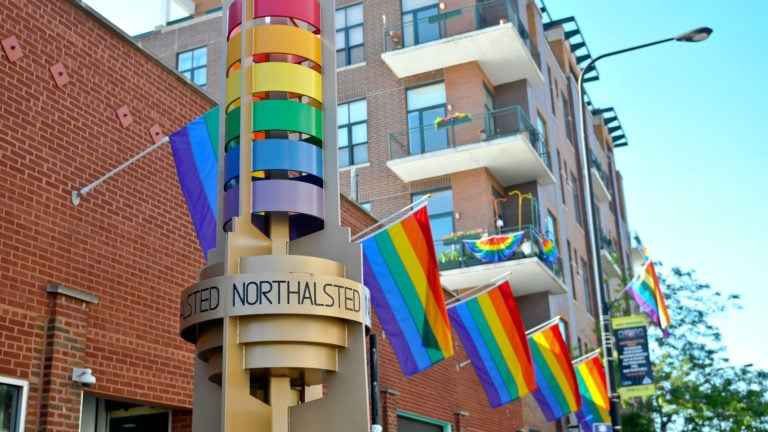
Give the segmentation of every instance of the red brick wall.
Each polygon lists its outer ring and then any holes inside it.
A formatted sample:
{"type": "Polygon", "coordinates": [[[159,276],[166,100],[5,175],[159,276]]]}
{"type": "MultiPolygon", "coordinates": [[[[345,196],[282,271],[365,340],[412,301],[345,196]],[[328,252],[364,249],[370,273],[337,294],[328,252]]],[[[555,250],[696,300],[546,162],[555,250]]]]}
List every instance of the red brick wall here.
{"type": "MultiPolygon", "coordinates": [[[[72,367],[91,367],[98,383],[85,391],[92,396],[173,408],[173,432],[190,430],[194,348],[178,336],[178,297],[181,290],[193,282],[203,260],[176,176],[171,150],[166,144],[86,193],[77,208],[70,203],[71,190],[79,190],[153,144],[148,129],[157,123],[167,135],[214,106],[212,101],[72,1],[20,1],[4,9],[0,27],[0,39],[16,36],[24,56],[13,62],[0,54],[0,245],[0,375],[30,381],[26,428],[59,431],[78,431],[82,387],[72,381],[72,367]],[[56,284],[95,296],[99,302],[89,303],[64,295],[45,292],[48,284],[56,284]],[[49,67],[61,60],[71,81],[60,88],[54,83],[49,67]],[[126,104],[134,122],[122,128],[115,110],[126,104]]],[[[356,232],[371,225],[375,220],[352,203],[342,200],[344,222],[356,232]]]]}
{"type": "Polygon", "coordinates": [[[213,106],[212,102],[71,1],[6,1],[0,22],[0,39],[16,36],[24,56],[13,62],[0,54],[0,266],[0,375],[29,380],[28,429],[77,430],[81,387],[71,381],[72,367],[90,367],[99,382],[85,392],[93,395],[170,407],[190,407],[193,347],[178,337],[178,294],[192,280],[203,261],[176,176],[169,146],[163,146],[90,191],[75,208],[69,196],[153,144],[148,129],[156,123],[169,134],[213,106]],[[46,284],[60,284],[98,297],[98,304],[86,304],[66,296],[46,294],[46,284]],[[48,67],[62,61],[70,81],[59,89],[48,67]],[[126,105],[134,122],[122,128],[115,110],[126,105]]]}
{"type": "Polygon", "coordinates": [[[460,419],[460,426],[466,431],[513,431],[523,426],[522,419],[522,403],[518,401],[496,408],[491,408],[477,376],[470,363],[458,368],[457,366],[468,359],[456,333],[452,333],[455,355],[420,373],[407,378],[403,376],[388,340],[382,332],[379,322],[375,318],[373,332],[379,335],[380,388],[393,390],[401,394],[395,395],[381,392],[381,417],[385,432],[396,432],[397,410],[414,413],[452,424],[455,429],[457,420],[455,414],[457,410],[468,412],[470,416],[460,419]]]}

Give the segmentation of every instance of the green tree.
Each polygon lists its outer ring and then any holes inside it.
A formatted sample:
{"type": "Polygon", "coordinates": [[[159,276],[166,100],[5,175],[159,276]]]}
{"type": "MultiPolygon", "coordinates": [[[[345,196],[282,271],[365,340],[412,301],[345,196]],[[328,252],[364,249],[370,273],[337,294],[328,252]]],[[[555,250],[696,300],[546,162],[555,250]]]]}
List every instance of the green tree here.
{"type": "MultiPolygon", "coordinates": [[[[673,268],[670,276],[665,277],[657,263],[658,275],[670,314],[669,338],[664,339],[660,331],[649,331],[649,342],[657,391],[656,395],[647,399],[627,401],[628,414],[623,416],[622,423],[624,432],[692,432],[696,431],[733,432],[768,431],[768,372],[756,369],[749,365],[732,366],[727,356],[719,328],[710,322],[711,318],[741,308],[740,297],[734,294],[726,295],[695,279],[694,272],[673,268]]],[[[760,336],[756,343],[764,343],[760,336]]]]}

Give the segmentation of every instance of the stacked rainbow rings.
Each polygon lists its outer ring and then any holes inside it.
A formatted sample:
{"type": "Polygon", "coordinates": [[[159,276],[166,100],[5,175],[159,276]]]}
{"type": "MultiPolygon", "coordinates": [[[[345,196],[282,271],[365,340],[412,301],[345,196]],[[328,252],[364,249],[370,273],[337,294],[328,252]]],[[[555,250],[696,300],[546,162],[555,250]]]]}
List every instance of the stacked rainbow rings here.
{"type": "Polygon", "coordinates": [[[322,66],[320,32],[320,5],[314,0],[253,1],[253,26],[242,26],[242,0],[236,0],[230,5],[228,25],[226,94],[224,217],[225,227],[233,217],[240,215],[239,203],[240,153],[240,120],[242,64],[240,56],[243,37],[251,38],[253,65],[246,73],[251,73],[252,117],[251,131],[252,159],[251,163],[252,197],[251,219],[255,226],[267,234],[270,214],[276,212],[288,213],[290,240],[307,235],[322,229],[324,225],[323,184],[323,161],[322,66]]]}

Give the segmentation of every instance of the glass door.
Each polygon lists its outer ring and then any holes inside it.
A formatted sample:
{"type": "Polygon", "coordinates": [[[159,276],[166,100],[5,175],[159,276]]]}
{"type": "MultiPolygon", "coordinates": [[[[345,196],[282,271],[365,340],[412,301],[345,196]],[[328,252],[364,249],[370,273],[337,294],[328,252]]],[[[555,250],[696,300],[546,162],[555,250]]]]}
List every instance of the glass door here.
{"type": "Polygon", "coordinates": [[[443,82],[414,88],[407,90],[407,116],[408,122],[410,154],[422,154],[426,152],[448,148],[448,137],[446,129],[437,130],[434,124],[436,119],[446,116],[445,101],[445,86],[443,82]]]}
{"type": "Polygon", "coordinates": [[[438,2],[434,0],[402,0],[402,6],[403,14],[402,18],[403,28],[403,42],[405,47],[428,42],[440,38],[440,33],[439,20],[430,20],[430,17],[437,15],[439,12],[438,2]]]}

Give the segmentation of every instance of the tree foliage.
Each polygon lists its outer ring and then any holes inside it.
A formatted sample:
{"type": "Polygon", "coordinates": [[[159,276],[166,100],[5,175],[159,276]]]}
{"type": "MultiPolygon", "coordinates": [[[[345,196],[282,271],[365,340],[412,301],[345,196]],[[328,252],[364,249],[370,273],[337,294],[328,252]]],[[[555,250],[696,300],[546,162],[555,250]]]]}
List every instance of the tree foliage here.
{"type": "MultiPolygon", "coordinates": [[[[664,339],[660,331],[649,331],[649,342],[657,391],[655,396],[642,400],[625,401],[627,414],[621,419],[624,432],[698,432],[702,431],[735,432],[768,431],[768,372],[756,369],[749,365],[733,366],[727,356],[720,331],[709,319],[741,308],[739,295],[725,295],[696,280],[694,272],[673,268],[669,277],[659,271],[658,275],[670,314],[669,338],[664,339]]],[[[756,334],[756,343],[764,343],[761,329],[752,329],[756,334]]]]}

